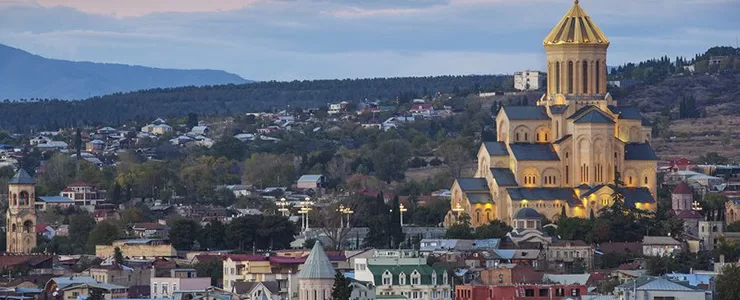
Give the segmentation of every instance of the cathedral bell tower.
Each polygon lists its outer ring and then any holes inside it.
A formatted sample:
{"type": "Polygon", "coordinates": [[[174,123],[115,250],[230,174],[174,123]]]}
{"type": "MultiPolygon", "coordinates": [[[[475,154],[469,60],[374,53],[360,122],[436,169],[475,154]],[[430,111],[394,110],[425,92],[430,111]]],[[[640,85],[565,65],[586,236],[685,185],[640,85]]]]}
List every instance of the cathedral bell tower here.
{"type": "Polygon", "coordinates": [[[610,42],[604,34],[581,7],[578,0],[575,0],[572,7],[552,30],[543,42],[547,55],[548,70],[547,93],[540,101],[550,105],[569,105],[576,104],[575,106],[591,105],[604,106],[613,104],[611,99],[607,99],[607,67],[606,60],[607,52],[610,42]]]}
{"type": "Polygon", "coordinates": [[[37,239],[35,227],[36,223],[35,194],[35,181],[24,169],[20,169],[10,180],[8,186],[8,209],[6,213],[7,249],[7,253],[31,253],[31,251],[37,244],[37,239]]]}

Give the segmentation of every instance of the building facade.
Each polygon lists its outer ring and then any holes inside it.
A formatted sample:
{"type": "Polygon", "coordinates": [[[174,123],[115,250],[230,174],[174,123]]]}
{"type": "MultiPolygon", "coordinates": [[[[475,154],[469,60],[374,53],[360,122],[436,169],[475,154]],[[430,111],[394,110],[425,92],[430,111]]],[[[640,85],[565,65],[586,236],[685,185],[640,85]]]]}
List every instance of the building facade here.
{"type": "MultiPolygon", "coordinates": [[[[151,298],[161,299],[166,298],[172,299],[172,298],[176,291],[187,290],[200,290],[205,289],[211,286],[211,277],[197,277],[197,272],[193,269],[172,269],[168,277],[156,277],[152,276],[150,280],[150,292],[151,298]]],[[[154,273],[153,269],[151,272],[154,273]]]]}
{"type": "Polygon", "coordinates": [[[324,250],[320,242],[316,241],[298,276],[299,285],[298,300],[328,300],[332,298],[331,293],[333,288],[336,272],[324,250]]]}
{"type": "Polygon", "coordinates": [[[498,219],[510,223],[517,210],[528,207],[533,208],[549,219],[556,220],[564,209],[568,216],[587,217],[592,210],[596,213],[602,208],[612,204],[611,196],[616,188],[623,194],[627,205],[651,211],[656,209],[656,177],[657,157],[649,142],[651,138],[651,126],[636,107],[619,105],[606,90],[607,63],[606,58],[609,41],[576,1],[571,8],[544,41],[548,62],[547,93],[538,100],[535,106],[504,106],[496,116],[497,142],[483,142],[478,151],[478,168],[473,178],[457,178],[452,187],[451,211],[445,217],[445,225],[449,226],[458,222],[463,214],[469,216],[473,227],[498,219]]]}
{"type": "Polygon", "coordinates": [[[7,248],[6,252],[11,253],[31,253],[33,248],[37,246],[36,222],[37,224],[35,201],[35,181],[25,170],[21,169],[8,181],[8,199],[9,204],[6,214],[6,238],[7,248]]]}
{"type": "Polygon", "coordinates": [[[546,83],[546,73],[538,71],[534,71],[526,70],[528,71],[516,72],[514,74],[514,88],[517,90],[522,91],[537,90],[546,83]]]}
{"type": "Polygon", "coordinates": [[[436,269],[426,264],[426,258],[416,257],[414,258],[359,258],[355,260],[355,279],[370,283],[376,286],[376,296],[382,297],[391,296],[402,296],[408,299],[419,299],[430,300],[434,299],[447,300],[453,298],[452,280],[444,269],[436,269]]]}

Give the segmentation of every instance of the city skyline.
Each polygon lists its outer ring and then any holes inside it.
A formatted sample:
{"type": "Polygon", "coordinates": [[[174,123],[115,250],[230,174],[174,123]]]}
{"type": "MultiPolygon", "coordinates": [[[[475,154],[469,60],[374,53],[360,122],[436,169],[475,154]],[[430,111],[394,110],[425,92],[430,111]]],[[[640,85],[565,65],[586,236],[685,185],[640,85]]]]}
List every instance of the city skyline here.
{"type": "MultiPolygon", "coordinates": [[[[569,0],[528,0],[515,2],[496,0],[343,1],[279,1],[257,0],[193,1],[132,1],[133,5],[120,6],[111,1],[68,0],[0,0],[0,43],[50,58],[132,64],[168,68],[197,69],[221,69],[253,80],[276,80],[479,74],[508,74],[525,69],[544,70],[545,56],[541,42],[559,16],[552,13],[566,10],[573,2],[569,0]]],[[[610,2],[590,0],[580,2],[614,43],[607,63],[612,66],[666,55],[691,57],[715,45],[735,45],[740,32],[740,21],[730,17],[740,12],[740,4],[731,0],[629,1],[610,2]]]]}

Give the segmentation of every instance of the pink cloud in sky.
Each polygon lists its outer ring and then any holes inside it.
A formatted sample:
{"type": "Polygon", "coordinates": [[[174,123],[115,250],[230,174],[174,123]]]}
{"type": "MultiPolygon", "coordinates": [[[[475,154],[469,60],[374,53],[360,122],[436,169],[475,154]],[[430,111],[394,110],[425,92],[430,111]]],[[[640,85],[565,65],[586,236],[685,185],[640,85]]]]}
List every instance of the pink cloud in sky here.
{"type": "Polygon", "coordinates": [[[35,0],[39,5],[47,7],[60,6],[66,6],[74,8],[84,12],[99,14],[112,15],[119,17],[135,17],[157,12],[203,12],[232,10],[244,8],[264,0],[35,0]]]}

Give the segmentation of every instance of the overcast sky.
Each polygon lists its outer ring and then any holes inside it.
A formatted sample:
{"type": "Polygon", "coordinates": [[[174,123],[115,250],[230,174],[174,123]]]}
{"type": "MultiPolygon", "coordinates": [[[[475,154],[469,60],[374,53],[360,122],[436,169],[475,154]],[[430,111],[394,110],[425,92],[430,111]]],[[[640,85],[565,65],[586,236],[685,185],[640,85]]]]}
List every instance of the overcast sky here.
{"type": "MultiPolygon", "coordinates": [[[[253,80],[277,80],[441,75],[446,74],[500,74],[525,69],[542,69],[544,64],[542,40],[572,4],[570,0],[0,0],[0,43],[52,58],[133,64],[158,67],[193,69],[222,69],[253,80]]],[[[714,45],[735,45],[740,34],[740,0],[581,0],[581,4],[610,39],[609,66],[660,56],[690,56],[714,45]]]]}

